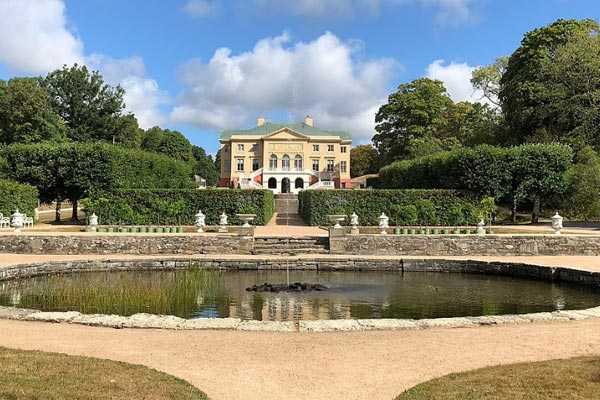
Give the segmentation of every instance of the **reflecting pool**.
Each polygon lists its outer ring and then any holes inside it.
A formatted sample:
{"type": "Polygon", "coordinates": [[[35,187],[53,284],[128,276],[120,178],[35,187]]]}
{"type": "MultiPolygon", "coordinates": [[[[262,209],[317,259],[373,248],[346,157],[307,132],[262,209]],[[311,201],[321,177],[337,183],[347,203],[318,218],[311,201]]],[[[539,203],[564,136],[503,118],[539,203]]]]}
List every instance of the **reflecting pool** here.
{"type": "Polygon", "coordinates": [[[142,312],[157,314],[175,315],[184,318],[212,317],[216,318],[235,317],[245,319],[282,321],[291,320],[373,318],[429,318],[510,314],[589,308],[600,305],[600,290],[576,285],[487,275],[440,273],[360,272],[338,271],[332,272],[290,271],[290,282],[306,282],[324,284],[329,290],[304,293],[265,293],[249,292],[244,289],[255,284],[270,283],[286,283],[286,272],[278,270],[258,271],[218,271],[199,269],[172,271],[144,271],[104,272],[52,275],[10,282],[0,283],[0,305],[54,311],[77,311],[90,314],[95,313],[129,315],[142,312]]]}

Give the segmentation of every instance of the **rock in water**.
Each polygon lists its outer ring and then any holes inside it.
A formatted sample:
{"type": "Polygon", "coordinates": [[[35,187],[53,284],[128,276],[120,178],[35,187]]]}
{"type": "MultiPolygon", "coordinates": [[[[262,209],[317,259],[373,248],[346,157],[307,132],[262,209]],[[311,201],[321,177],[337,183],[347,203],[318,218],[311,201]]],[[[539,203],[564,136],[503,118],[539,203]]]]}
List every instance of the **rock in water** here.
{"type": "Polygon", "coordinates": [[[319,284],[305,283],[301,283],[297,282],[289,285],[285,284],[272,284],[266,283],[259,285],[254,285],[245,289],[246,291],[263,292],[299,292],[322,291],[328,289],[326,286],[319,284]]]}

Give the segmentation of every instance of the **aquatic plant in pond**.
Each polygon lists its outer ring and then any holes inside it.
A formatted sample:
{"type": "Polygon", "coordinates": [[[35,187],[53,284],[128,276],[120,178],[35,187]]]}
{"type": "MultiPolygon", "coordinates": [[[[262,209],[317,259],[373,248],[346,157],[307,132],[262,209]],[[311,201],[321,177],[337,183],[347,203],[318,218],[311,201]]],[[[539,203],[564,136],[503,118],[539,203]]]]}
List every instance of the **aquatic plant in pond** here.
{"type": "Polygon", "coordinates": [[[158,274],[154,271],[136,272],[88,273],[68,275],[54,275],[38,278],[32,287],[28,287],[21,292],[19,306],[25,308],[37,308],[64,311],[74,310],[89,314],[109,314],[130,315],[143,312],[147,313],[179,316],[185,318],[198,312],[198,298],[208,301],[217,297],[220,282],[218,276],[218,271],[209,271],[199,267],[193,267],[188,269],[175,271],[168,275],[158,274]]]}

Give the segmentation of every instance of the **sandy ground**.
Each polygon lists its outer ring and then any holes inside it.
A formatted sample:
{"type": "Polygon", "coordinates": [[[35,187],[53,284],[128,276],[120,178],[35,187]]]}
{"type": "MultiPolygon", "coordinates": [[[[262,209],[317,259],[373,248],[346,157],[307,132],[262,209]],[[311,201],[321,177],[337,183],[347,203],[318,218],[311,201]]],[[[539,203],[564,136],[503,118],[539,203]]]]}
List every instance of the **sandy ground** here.
{"type": "Polygon", "coordinates": [[[600,319],[564,323],[511,325],[487,327],[409,331],[324,333],[292,333],[213,331],[171,331],[97,328],[73,325],[0,320],[0,345],[15,348],[40,350],[98,357],[146,365],[185,379],[203,390],[213,399],[392,399],[402,391],[420,382],[449,373],[505,363],[534,361],[583,355],[600,354],[600,319]]]}

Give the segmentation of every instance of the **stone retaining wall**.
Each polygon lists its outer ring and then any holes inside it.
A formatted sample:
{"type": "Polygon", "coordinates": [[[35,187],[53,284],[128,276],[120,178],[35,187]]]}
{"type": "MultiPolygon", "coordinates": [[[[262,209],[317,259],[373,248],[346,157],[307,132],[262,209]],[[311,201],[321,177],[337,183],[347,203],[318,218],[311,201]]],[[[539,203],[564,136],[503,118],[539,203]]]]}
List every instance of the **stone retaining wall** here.
{"type": "Polygon", "coordinates": [[[30,235],[26,234],[6,235],[0,235],[0,253],[71,255],[86,254],[230,254],[251,254],[253,246],[253,237],[232,235],[212,235],[184,234],[172,235],[142,234],[138,235],[116,234],[90,234],[48,235],[40,234],[30,235]]]}
{"type": "Polygon", "coordinates": [[[453,235],[350,235],[338,236],[330,234],[330,254],[370,255],[453,256],[496,256],[577,255],[596,256],[600,255],[600,235],[453,235]]]}

